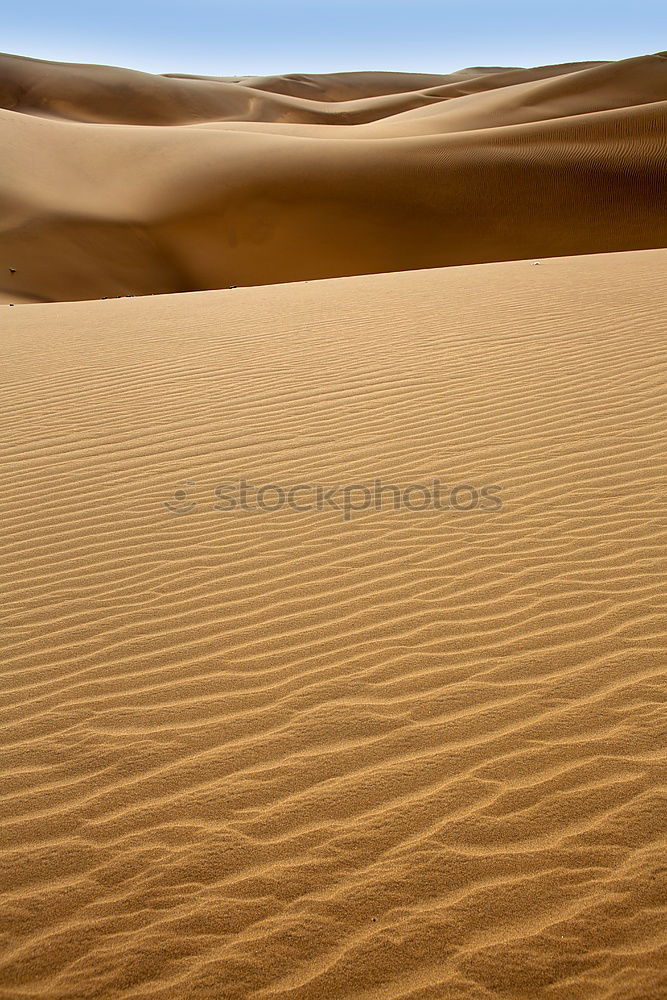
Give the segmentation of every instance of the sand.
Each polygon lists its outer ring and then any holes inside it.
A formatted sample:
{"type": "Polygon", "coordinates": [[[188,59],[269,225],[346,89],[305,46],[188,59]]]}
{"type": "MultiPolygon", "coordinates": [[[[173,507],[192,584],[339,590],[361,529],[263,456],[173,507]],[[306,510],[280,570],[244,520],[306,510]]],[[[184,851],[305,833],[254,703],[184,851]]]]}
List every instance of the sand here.
{"type": "Polygon", "coordinates": [[[189,291],[518,259],[656,248],[667,246],[665,163],[667,152],[667,56],[663,53],[611,63],[586,63],[530,69],[477,68],[443,76],[379,73],[240,79],[159,76],[106,67],[66,65],[0,55],[0,201],[0,301],[19,303],[189,291]]]}
{"type": "MultiPolygon", "coordinates": [[[[0,724],[3,766],[0,795],[1,1000],[270,1000],[441,1000],[657,1000],[665,995],[665,559],[666,249],[434,269],[142,298],[1,307],[0,424],[3,673],[0,724]],[[358,511],[216,511],[216,483],[368,483],[379,477],[386,483],[494,484],[503,510],[358,511]]],[[[29,128],[58,137],[99,129],[103,144],[113,128],[33,119],[29,128]]],[[[232,134],[189,130],[162,134],[225,143],[232,134]]],[[[66,260],[53,267],[64,289],[66,260]]]]}

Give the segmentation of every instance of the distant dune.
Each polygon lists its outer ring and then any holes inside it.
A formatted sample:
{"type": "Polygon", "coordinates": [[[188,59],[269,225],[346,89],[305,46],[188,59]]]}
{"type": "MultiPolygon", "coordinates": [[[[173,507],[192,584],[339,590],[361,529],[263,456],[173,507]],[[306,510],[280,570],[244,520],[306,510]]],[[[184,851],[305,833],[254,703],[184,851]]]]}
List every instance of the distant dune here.
{"type": "MultiPolygon", "coordinates": [[[[664,724],[667,434],[666,250],[409,272],[141,299],[0,307],[0,642],[2,646],[0,820],[1,1000],[654,1000],[667,995],[664,724]],[[336,511],[216,510],[216,483],[424,483],[438,475],[443,484],[497,484],[504,510],[365,510],[346,520],[336,511]]],[[[240,169],[249,144],[286,145],[294,189],[310,143],[350,170],[356,144],[192,129],[78,125],[6,112],[32,148],[38,170],[19,175],[22,193],[47,216],[63,177],[83,179],[68,191],[90,225],[88,292],[103,276],[101,248],[117,245],[92,210],[112,195],[131,212],[161,212],[188,192],[187,169],[239,141],[238,175],[250,189],[286,166],[270,159],[240,169]],[[45,135],[60,159],[49,187],[49,160],[37,158],[45,135]]],[[[545,123],[475,139],[479,156],[525,176],[531,163],[571,163],[579,134],[582,172],[609,155],[610,183],[621,183],[620,150],[627,159],[626,198],[649,205],[649,117],[614,111],[599,158],[589,138],[606,113],[560,124],[549,141],[545,123]]],[[[61,256],[83,233],[52,217],[54,293],[75,292],[75,273],[61,256]]],[[[426,140],[376,140],[405,166],[426,140]]],[[[150,275],[162,281],[164,259],[142,229],[150,275]]],[[[454,170],[449,154],[423,177],[429,191],[454,170]]],[[[238,214],[238,253],[248,249],[251,201],[238,214]]],[[[232,166],[213,157],[204,203],[232,166]]],[[[362,142],[389,186],[402,176],[362,142]]],[[[180,232],[181,255],[208,222],[180,232]]],[[[353,247],[353,214],[338,221],[353,247]]],[[[414,127],[431,119],[422,112],[403,116],[414,127]]],[[[554,172],[543,183],[545,198],[555,197],[554,172]]],[[[531,88],[560,91],[553,79],[531,88]]]]}
{"type": "Polygon", "coordinates": [[[152,75],[107,67],[56,64],[13,56],[0,56],[1,220],[0,300],[10,302],[95,298],[249,285],[480,262],[661,247],[667,245],[667,57],[659,54],[613,63],[591,63],[523,69],[479,68],[443,76],[379,73],[234,79],[152,75]]]}

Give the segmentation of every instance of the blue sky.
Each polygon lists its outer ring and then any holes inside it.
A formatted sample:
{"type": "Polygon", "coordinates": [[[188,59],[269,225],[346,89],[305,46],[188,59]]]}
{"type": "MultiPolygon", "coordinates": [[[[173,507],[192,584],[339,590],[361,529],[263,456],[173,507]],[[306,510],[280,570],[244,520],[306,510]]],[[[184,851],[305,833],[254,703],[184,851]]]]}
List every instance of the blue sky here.
{"type": "Polygon", "coordinates": [[[563,61],[616,59],[667,49],[667,0],[471,0],[276,0],[98,0],[15,0],[4,4],[1,43],[5,51],[47,59],[120,65],[156,72],[187,72],[217,75],[244,75],[365,69],[444,72],[472,65],[535,65],[563,61]]]}

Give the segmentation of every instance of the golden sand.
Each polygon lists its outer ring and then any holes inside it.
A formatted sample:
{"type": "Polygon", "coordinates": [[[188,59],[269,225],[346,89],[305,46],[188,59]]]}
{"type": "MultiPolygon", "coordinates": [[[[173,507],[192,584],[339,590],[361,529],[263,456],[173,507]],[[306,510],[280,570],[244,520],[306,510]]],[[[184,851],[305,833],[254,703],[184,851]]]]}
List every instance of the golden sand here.
{"type": "Polygon", "coordinates": [[[164,77],[104,67],[71,66],[0,55],[0,200],[0,302],[27,302],[175,292],[505,260],[666,247],[665,163],[667,159],[667,56],[658,54],[611,63],[543,67],[529,70],[475,69],[441,77],[381,73],[237,80],[164,77]]]}
{"type": "MultiPolygon", "coordinates": [[[[657,1000],[665,995],[665,822],[664,713],[666,535],[666,249],[404,272],[182,295],[0,307],[0,501],[2,678],[0,811],[1,1000],[340,1000],[657,1000]],[[438,476],[446,483],[498,484],[502,511],[338,511],[216,511],[215,485],[245,478],[254,483],[421,483],[438,476]]],[[[146,130],[134,155],[158,156],[158,135],[203,164],[206,144],[265,141],[235,128],[146,130]]],[[[64,136],[101,131],[100,161],[110,128],[25,118],[26,134],[64,136]]],[[[88,276],[53,265],[63,294],[86,294],[104,272],[93,254],[88,276]]],[[[65,248],[68,238],[44,179],[17,178],[52,206],[53,240],[65,248]]],[[[149,189],[117,182],[129,216],[149,189]]],[[[53,296],[45,270],[32,290],[53,296]]],[[[518,135],[565,127],[521,125],[518,135]]],[[[410,112],[402,118],[416,127],[430,120],[410,112]]],[[[118,143],[135,141],[119,126],[118,143]]]]}

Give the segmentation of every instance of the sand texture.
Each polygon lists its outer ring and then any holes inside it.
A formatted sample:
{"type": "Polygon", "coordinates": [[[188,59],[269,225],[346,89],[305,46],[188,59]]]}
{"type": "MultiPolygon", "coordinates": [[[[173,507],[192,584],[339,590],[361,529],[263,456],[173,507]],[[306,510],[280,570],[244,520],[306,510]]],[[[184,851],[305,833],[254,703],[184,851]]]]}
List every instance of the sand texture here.
{"type": "Polygon", "coordinates": [[[656,54],[613,63],[590,63],[523,69],[478,68],[446,76],[370,73],[235,80],[153,75],[105,67],[65,65],[0,55],[0,203],[0,302],[29,302],[187,291],[516,259],[656,248],[667,245],[667,56],[656,54]]]}
{"type": "MultiPolygon", "coordinates": [[[[0,785],[0,999],[9,1000],[659,1000],[667,995],[665,909],[666,460],[666,249],[381,274],[136,299],[0,307],[1,780],[0,785]],[[216,511],[219,483],[421,483],[436,476],[444,482],[501,486],[502,511],[362,511],[216,511]],[[185,514],[166,508],[180,486],[196,506],[185,514]]],[[[579,69],[524,83],[473,77],[441,85],[470,95],[436,100],[420,90],[413,109],[325,138],[302,118],[349,96],[341,79],[265,82],[267,98],[245,98],[264,131],[223,124],[224,105],[251,85],[159,80],[133,112],[142,123],[182,95],[181,124],[99,125],[63,119],[111,117],[103,88],[56,109],[36,89],[3,114],[19,160],[48,137],[56,165],[17,174],[14,248],[33,295],[101,293],[109,253],[126,244],[130,268],[107,279],[131,288],[144,250],[146,286],[216,279],[196,270],[195,247],[232,211],[229,191],[245,184],[230,277],[256,279],[280,244],[278,189],[307,162],[307,197],[323,199],[329,170],[339,178],[321,217],[354,245],[355,203],[375,163],[381,214],[385,187],[396,182],[433,216],[433,256],[491,254],[447,207],[459,170],[473,168],[471,199],[479,197],[494,158],[504,178],[524,175],[527,215],[540,172],[545,209],[525,238],[529,244],[559,202],[561,170],[577,161],[571,212],[596,210],[589,172],[604,162],[637,210],[619,241],[658,238],[655,160],[665,142],[649,139],[661,115],[667,63],[649,58],[626,68],[638,84],[628,108],[609,107],[622,66],[579,69]],[[112,148],[124,152],[101,197],[100,168],[112,148]],[[95,232],[87,272],[74,265],[83,231],[95,232]],[[68,254],[40,272],[38,241],[68,254]],[[275,215],[251,249],[246,235],[264,210],[275,215]],[[251,175],[245,158],[265,145],[272,156],[251,175]],[[167,254],[179,226],[183,242],[179,258],[167,254]],[[187,126],[218,109],[221,123],[187,126]],[[476,123],[464,135],[457,105],[476,123]],[[87,176],[66,194],[63,180],[87,176]]],[[[349,83],[365,108],[391,106],[382,78],[349,83]]],[[[371,236],[358,250],[369,267],[401,264],[394,246],[382,260],[371,236]]],[[[335,241],[311,265],[319,273],[339,267],[335,241]]],[[[278,276],[288,277],[310,260],[303,242],[278,276]]],[[[500,180],[479,208],[486,225],[497,208],[500,180]]],[[[564,219],[549,250],[561,248],[570,224],[564,219]]],[[[583,221],[567,238],[586,244],[583,221]]]]}

